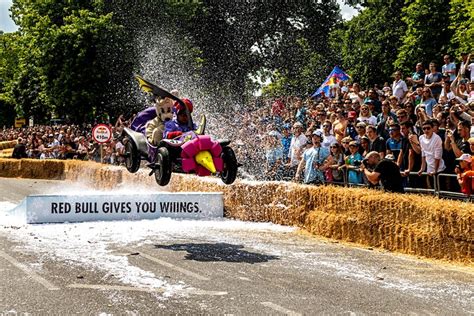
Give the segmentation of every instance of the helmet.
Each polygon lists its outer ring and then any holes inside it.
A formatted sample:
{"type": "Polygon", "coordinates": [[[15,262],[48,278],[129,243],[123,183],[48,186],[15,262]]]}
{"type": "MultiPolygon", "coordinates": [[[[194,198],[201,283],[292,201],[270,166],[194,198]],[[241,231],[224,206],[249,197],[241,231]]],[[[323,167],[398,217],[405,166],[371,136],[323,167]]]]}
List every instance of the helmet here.
{"type": "MultiPolygon", "coordinates": [[[[186,99],[188,98],[183,98],[182,100],[185,104],[191,114],[193,111],[193,105],[191,101],[192,100],[186,99]]],[[[176,100],[174,104],[174,108],[176,112],[177,113],[178,113],[183,110],[184,110],[184,107],[177,101],[176,100]]]]}

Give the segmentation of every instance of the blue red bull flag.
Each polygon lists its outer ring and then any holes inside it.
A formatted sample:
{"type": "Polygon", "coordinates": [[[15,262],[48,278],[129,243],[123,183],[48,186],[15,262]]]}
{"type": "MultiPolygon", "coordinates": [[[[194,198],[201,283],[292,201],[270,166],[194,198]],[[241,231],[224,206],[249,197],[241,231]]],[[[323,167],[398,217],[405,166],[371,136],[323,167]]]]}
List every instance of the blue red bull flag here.
{"type": "Polygon", "coordinates": [[[342,70],[339,67],[335,66],[331,73],[329,75],[318,89],[310,96],[315,97],[316,97],[320,95],[324,92],[324,93],[327,97],[329,94],[329,90],[332,84],[333,85],[339,83],[340,81],[344,81],[350,79],[350,76],[348,75],[342,70]]]}

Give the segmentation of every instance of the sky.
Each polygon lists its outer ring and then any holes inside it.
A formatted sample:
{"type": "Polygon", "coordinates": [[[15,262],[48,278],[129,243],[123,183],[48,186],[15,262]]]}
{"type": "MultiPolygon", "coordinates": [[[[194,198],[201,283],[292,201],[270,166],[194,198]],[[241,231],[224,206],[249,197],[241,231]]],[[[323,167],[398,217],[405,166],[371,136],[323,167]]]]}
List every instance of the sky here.
{"type": "MultiPolygon", "coordinates": [[[[12,0],[0,0],[0,30],[7,32],[12,32],[17,30],[17,27],[11,19],[9,15],[11,14],[8,10],[12,4],[12,0]]],[[[341,12],[343,19],[347,20],[351,18],[356,14],[357,14],[357,10],[354,9],[348,6],[343,4],[343,0],[337,0],[341,6],[341,12]]]]}

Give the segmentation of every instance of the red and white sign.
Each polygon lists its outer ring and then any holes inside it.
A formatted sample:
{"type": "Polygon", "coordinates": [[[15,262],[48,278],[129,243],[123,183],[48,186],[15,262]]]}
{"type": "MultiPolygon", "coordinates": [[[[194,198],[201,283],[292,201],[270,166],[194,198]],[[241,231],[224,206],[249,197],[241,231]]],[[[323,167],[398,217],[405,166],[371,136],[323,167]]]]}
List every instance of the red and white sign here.
{"type": "Polygon", "coordinates": [[[97,124],[92,130],[92,136],[95,141],[100,144],[109,142],[111,140],[112,136],[112,131],[110,127],[108,125],[104,124],[97,124]]]}

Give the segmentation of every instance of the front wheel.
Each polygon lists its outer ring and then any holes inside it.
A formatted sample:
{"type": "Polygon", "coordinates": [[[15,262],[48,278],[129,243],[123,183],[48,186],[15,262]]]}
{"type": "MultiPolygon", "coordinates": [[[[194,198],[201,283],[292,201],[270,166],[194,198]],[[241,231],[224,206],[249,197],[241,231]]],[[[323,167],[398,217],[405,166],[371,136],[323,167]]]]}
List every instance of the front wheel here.
{"type": "Polygon", "coordinates": [[[228,184],[232,184],[235,181],[237,174],[238,163],[237,162],[234,151],[229,147],[226,146],[222,148],[222,157],[224,165],[224,168],[221,174],[221,178],[224,183],[230,185],[228,184]]]}
{"type": "Polygon", "coordinates": [[[154,174],[155,174],[155,179],[158,185],[162,186],[166,186],[169,182],[171,177],[171,163],[170,159],[169,152],[166,148],[162,147],[158,149],[156,160],[157,169],[156,167],[154,174]]]}
{"type": "Polygon", "coordinates": [[[127,170],[131,173],[135,173],[139,170],[140,166],[140,160],[141,160],[138,152],[136,144],[134,143],[132,139],[128,139],[127,143],[125,145],[125,165],[127,170]]]}

